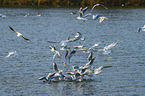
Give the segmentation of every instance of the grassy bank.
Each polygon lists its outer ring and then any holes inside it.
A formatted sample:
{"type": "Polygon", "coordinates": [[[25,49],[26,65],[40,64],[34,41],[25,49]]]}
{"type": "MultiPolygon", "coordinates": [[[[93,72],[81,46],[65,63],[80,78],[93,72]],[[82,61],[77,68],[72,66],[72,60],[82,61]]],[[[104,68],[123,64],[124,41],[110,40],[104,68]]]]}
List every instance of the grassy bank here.
{"type": "MultiPolygon", "coordinates": [[[[68,6],[70,7],[66,6],[53,6],[39,5],[4,5],[0,6],[0,8],[79,8],[82,6],[68,6]]],[[[109,8],[145,8],[145,7],[141,6],[106,6],[109,8]]],[[[101,8],[103,7],[99,7],[97,8],[101,8]]],[[[90,8],[91,8],[91,7],[90,6],[90,8]]]]}

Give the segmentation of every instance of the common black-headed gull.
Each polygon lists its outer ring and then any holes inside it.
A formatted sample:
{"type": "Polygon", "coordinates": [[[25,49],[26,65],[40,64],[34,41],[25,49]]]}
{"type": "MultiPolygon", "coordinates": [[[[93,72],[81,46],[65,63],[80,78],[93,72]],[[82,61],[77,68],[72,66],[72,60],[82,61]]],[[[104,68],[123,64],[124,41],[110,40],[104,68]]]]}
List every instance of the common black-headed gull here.
{"type": "Polygon", "coordinates": [[[29,39],[25,37],[20,33],[14,30],[12,27],[8,26],[12,31],[16,33],[18,37],[21,37],[27,41],[30,42],[30,39],[29,39]]]}

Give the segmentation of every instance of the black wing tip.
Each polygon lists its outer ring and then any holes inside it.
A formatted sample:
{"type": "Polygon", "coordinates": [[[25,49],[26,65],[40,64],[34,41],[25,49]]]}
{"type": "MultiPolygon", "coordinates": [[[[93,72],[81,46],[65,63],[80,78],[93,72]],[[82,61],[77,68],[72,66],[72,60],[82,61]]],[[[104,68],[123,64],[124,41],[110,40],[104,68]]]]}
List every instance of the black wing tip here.
{"type": "Polygon", "coordinates": [[[12,27],[8,26],[13,32],[14,30],[12,27]]]}

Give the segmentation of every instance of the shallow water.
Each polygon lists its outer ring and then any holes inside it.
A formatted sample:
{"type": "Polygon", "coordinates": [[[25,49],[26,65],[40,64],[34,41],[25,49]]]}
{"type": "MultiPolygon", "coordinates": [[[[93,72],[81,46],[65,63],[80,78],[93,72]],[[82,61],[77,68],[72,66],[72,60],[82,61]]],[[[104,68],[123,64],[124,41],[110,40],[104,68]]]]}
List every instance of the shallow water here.
{"type": "MultiPolygon", "coordinates": [[[[109,20],[98,24],[98,20],[94,21],[90,18],[85,22],[75,19],[79,14],[71,15],[70,12],[79,10],[77,9],[62,9],[52,8],[48,9],[20,8],[0,8],[0,13],[8,16],[4,19],[0,18],[0,59],[3,59],[9,52],[17,50],[18,52],[18,56],[11,56],[3,61],[0,61],[0,92],[2,96],[11,95],[33,95],[31,96],[40,95],[47,95],[54,96],[52,95],[62,96],[68,95],[75,96],[81,95],[104,96],[143,96],[145,93],[145,48],[145,37],[145,33],[143,32],[137,33],[137,29],[145,24],[145,9],[111,9],[107,10],[103,9],[97,9],[93,10],[93,14],[101,14],[107,17],[109,20]],[[72,39],[76,34],[76,32],[81,32],[86,39],[85,41],[79,41],[71,44],[71,46],[76,45],[84,45],[88,47],[92,46],[92,45],[101,41],[106,41],[100,47],[108,45],[118,39],[119,43],[112,49],[110,54],[106,55],[95,53],[93,53],[97,56],[94,62],[94,67],[98,67],[102,65],[109,65],[113,66],[113,67],[102,70],[102,73],[98,75],[86,80],[82,82],[57,82],[49,84],[39,81],[38,78],[42,76],[46,76],[49,72],[53,72],[52,64],[53,62],[52,58],[53,54],[49,49],[50,44],[51,46],[55,45],[46,41],[50,40],[59,41],[64,40],[71,34],[72,39]],[[8,26],[12,27],[17,31],[23,34],[23,35],[31,40],[31,42],[27,42],[22,38],[16,36],[16,34],[9,29],[8,26]],[[43,15],[41,17],[37,17],[37,11],[43,15]],[[27,12],[31,14],[25,18],[24,16],[27,12]]],[[[77,52],[73,58],[72,56],[72,65],[82,65],[87,63],[87,56],[81,52],[77,52]]],[[[64,68],[63,67],[64,57],[61,59],[63,60],[56,59],[56,63],[60,69],[64,68]]],[[[66,52],[61,51],[62,57],[66,52]]],[[[59,49],[59,44],[55,44],[58,49],[59,49]]]]}

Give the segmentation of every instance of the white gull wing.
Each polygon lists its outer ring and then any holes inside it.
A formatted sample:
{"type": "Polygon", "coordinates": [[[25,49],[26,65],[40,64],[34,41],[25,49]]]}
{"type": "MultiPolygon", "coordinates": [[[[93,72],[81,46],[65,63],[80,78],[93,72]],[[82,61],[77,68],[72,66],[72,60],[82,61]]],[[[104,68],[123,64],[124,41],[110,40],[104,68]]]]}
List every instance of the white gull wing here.
{"type": "Polygon", "coordinates": [[[84,14],[88,8],[89,7],[87,7],[83,8],[82,12],[83,10],[83,16],[84,14]]]}
{"type": "Polygon", "coordinates": [[[85,36],[84,38],[80,32],[77,32],[77,35],[74,37],[76,38],[70,39],[66,42],[72,42],[76,41],[80,39],[83,41],[85,40],[85,36]]]}
{"type": "Polygon", "coordinates": [[[91,11],[97,6],[101,6],[105,8],[105,9],[109,9],[107,7],[102,4],[96,4],[92,7],[91,11]]]}
{"type": "Polygon", "coordinates": [[[6,55],[4,59],[1,59],[3,60],[11,56],[12,55],[17,56],[17,54],[18,56],[17,51],[13,51],[15,52],[9,52],[7,56],[6,55]]]}
{"type": "Polygon", "coordinates": [[[104,42],[103,40],[102,42],[100,42],[96,44],[95,44],[91,47],[88,49],[90,50],[95,47],[99,46],[100,44],[104,42]]]}
{"type": "Polygon", "coordinates": [[[108,50],[115,46],[118,42],[118,40],[115,41],[109,45],[104,47],[103,51],[104,49],[104,51],[107,50],[108,50]]]}
{"type": "Polygon", "coordinates": [[[82,20],[85,22],[87,19],[88,18],[84,18],[84,15],[85,11],[89,8],[87,7],[86,6],[83,10],[82,7],[80,7],[79,12],[79,17],[78,15],[77,19],[82,20]]]}
{"type": "Polygon", "coordinates": [[[59,57],[59,59],[61,59],[61,55],[60,54],[58,50],[57,52],[55,45],[53,46],[55,47],[49,46],[50,50],[54,53],[53,59],[55,62],[55,58],[57,54],[59,57]]]}
{"type": "Polygon", "coordinates": [[[100,74],[102,69],[107,68],[113,67],[111,66],[100,66],[100,67],[95,69],[94,72],[95,75],[99,75],[100,74]]]}
{"type": "Polygon", "coordinates": [[[145,31],[145,25],[142,27],[138,28],[137,32],[139,33],[141,31],[145,31]]]}
{"type": "Polygon", "coordinates": [[[93,63],[96,57],[92,58],[88,63],[86,63],[82,69],[89,68],[93,67],[93,63]]]}
{"type": "Polygon", "coordinates": [[[93,20],[95,20],[103,16],[98,14],[96,15],[92,15],[93,20]]]}

